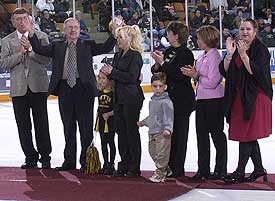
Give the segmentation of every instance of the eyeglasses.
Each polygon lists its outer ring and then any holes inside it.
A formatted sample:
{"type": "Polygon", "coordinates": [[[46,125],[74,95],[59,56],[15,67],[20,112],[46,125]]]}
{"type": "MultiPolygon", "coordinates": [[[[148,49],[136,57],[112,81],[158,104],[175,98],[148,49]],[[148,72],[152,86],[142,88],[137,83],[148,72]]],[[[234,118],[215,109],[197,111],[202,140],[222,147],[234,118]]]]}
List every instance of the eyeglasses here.
{"type": "Polygon", "coordinates": [[[16,23],[17,22],[20,22],[24,21],[25,22],[28,20],[28,16],[23,16],[25,17],[19,17],[15,18],[16,23]]]}

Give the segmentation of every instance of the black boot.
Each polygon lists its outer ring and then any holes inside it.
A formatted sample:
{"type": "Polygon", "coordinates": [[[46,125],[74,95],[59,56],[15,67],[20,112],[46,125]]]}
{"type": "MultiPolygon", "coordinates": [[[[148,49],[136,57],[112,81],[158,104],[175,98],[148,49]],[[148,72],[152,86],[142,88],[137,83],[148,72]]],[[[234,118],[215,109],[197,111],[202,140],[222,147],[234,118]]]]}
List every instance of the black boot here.
{"type": "Polygon", "coordinates": [[[252,143],[250,142],[240,142],[239,145],[239,158],[237,170],[227,176],[223,179],[225,183],[233,184],[234,183],[240,183],[244,181],[245,172],[245,168],[250,156],[251,156],[252,150],[252,143]]]}
{"type": "Polygon", "coordinates": [[[105,173],[108,169],[108,163],[104,163],[103,168],[100,170],[100,174],[105,174],[105,173]]]}
{"type": "Polygon", "coordinates": [[[267,173],[265,169],[261,169],[263,170],[255,170],[251,173],[249,177],[245,178],[245,181],[248,182],[252,182],[256,181],[256,179],[263,176],[263,181],[267,182],[265,181],[269,180],[267,178],[267,173]]]}
{"type": "Polygon", "coordinates": [[[257,141],[254,141],[252,144],[252,151],[251,158],[254,165],[254,170],[249,177],[246,178],[247,183],[248,182],[252,182],[256,181],[256,179],[263,176],[263,181],[267,181],[267,173],[262,164],[262,161],[260,149],[259,145],[257,141]]]}
{"type": "Polygon", "coordinates": [[[108,175],[113,175],[113,174],[115,170],[114,164],[113,163],[109,163],[108,166],[107,176],[108,175]]]}
{"type": "Polygon", "coordinates": [[[252,182],[256,180],[259,177],[263,176],[263,180],[266,181],[267,181],[267,173],[262,164],[262,161],[260,149],[258,142],[259,141],[254,141],[253,144],[251,158],[254,165],[254,170],[251,174],[247,179],[248,182],[252,182]]]}
{"type": "Polygon", "coordinates": [[[190,180],[195,181],[200,181],[208,179],[209,175],[207,174],[202,174],[202,173],[198,171],[194,176],[190,178],[190,180]]]}
{"type": "Polygon", "coordinates": [[[214,173],[210,174],[208,178],[210,180],[214,180],[223,179],[227,174],[227,143],[226,136],[223,131],[219,131],[221,132],[212,132],[211,134],[215,148],[216,148],[216,161],[215,159],[216,164],[215,166],[214,173]]]}
{"type": "Polygon", "coordinates": [[[229,175],[225,177],[224,178],[223,180],[224,182],[229,184],[240,183],[244,181],[244,176],[245,176],[244,172],[241,172],[235,171],[229,175]]]}
{"type": "Polygon", "coordinates": [[[215,172],[209,175],[208,178],[210,180],[218,180],[222,179],[223,180],[226,176],[226,171],[215,171],[215,172]]]}
{"type": "Polygon", "coordinates": [[[245,173],[245,168],[250,156],[251,156],[252,152],[252,148],[253,146],[251,142],[240,142],[239,145],[239,155],[238,166],[236,170],[236,171],[241,173],[245,173]]]}

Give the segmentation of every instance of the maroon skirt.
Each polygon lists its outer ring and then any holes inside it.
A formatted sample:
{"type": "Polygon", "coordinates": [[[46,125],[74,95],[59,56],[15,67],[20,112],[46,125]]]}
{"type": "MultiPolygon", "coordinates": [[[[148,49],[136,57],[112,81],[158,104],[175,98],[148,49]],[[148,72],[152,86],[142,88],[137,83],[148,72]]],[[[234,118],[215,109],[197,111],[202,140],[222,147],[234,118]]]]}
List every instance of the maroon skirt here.
{"type": "Polygon", "coordinates": [[[243,142],[248,142],[267,137],[272,133],[272,101],[266,96],[262,90],[260,90],[255,103],[253,112],[252,112],[250,120],[243,120],[244,113],[241,101],[239,89],[232,107],[231,114],[231,122],[229,128],[229,139],[231,140],[243,142]]]}

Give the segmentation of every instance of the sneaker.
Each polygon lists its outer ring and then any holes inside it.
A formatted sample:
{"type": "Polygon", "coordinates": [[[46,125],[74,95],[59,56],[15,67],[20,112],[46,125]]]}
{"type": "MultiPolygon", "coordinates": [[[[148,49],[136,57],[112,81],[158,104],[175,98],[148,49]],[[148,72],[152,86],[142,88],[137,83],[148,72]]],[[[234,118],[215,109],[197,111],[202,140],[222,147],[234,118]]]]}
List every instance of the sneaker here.
{"type": "Polygon", "coordinates": [[[165,182],[165,177],[161,177],[158,175],[152,175],[149,179],[150,181],[156,183],[165,182]]]}
{"type": "Polygon", "coordinates": [[[172,170],[169,168],[168,167],[166,175],[167,177],[171,177],[173,174],[172,170]]]}

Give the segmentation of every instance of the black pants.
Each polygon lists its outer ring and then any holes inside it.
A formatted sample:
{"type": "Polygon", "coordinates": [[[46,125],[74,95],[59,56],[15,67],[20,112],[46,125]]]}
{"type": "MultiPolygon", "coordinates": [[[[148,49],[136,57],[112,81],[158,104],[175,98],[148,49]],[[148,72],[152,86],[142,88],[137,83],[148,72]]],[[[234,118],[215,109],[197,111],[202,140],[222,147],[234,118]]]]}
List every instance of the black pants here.
{"type": "Polygon", "coordinates": [[[171,142],[171,150],[170,154],[169,165],[172,170],[174,175],[177,176],[181,176],[185,174],[184,165],[186,157],[187,144],[189,128],[189,119],[190,115],[175,115],[174,118],[174,127],[171,142]]]}
{"type": "Polygon", "coordinates": [[[216,151],[216,162],[214,172],[225,173],[227,172],[226,164],[227,166],[227,143],[226,136],[223,131],[224,126],[223,103],[223,98],[217,98],[215,99],[209,99],[197,100],[196,109],[196,131],[197,135],[198,157],[198,163],[199,171],[202,175],[207,176],[210,174],[210,145],[209,134],[210,132],[216,151]]]}
{"type": "Polygon", "coordinates": [[[115,122],[115,126],[118,136],[118,147],[121,160],[118,164],[118,170],[125,173],[128,171],[140,173],[141,151],[141,145],[139,129],[136,123],[139,119],[140,111],[142,106],[142,102],[135,104],[116,104],[114,112],[115,122]]]}
{"type": "Polygon", "coordinates": [[[40,162],[50,162],[50,154],[52,150],[51,145],[49,130],[48,118],[47,109],[47,93],[45,92],[33,93],[29,88],[24,96],[17,97],[13,97],[12,100],[16,122],[17,124],[20,142],[23,151],[25,155],[25,163],[36,163],[39,159],[40,154],[40,162]],[[32,111],[33,120],[35,132],[35,138],[37,146],[37,152],[33,145],[32,135],[32,126],[30,114],[30,111],[32,111]]]}
{"type": "Polygon", "coordinates": [[[261,154],[259,145],[257,139],[256,141],[248,142],[240,142],[239,145],[239,157],[237,171],[241,173],[245,173],[245,168],[247,163],[249,159],[250,156],[254,166],[254,171],[258,171],[263,169],[261,154]]]}
{"type": "Polygon", "coordinates": [[[115,132],[107,132],[109,133],[100,132],[101,144],[101,148],[104,161],[104,165],[105,164],[107,165],[108,163],[113,164],[115,164],[114,163],[116,152],[115,141],[114,143],[115,132]],[[110,154],[110,158],[109,155],[108,146],[109,144],[110,154]]]}
{"type": "Polygon", "coordinates": [[[64,161],[63,165],[67,165],[71,167],[76,167],[76,160],[77,146],[76,135],[77,121],[79,127],[81,146],[80,163],[83,168],[86,164],[86,153],[87,149],[91,143],[93,138],[93,115],[94,97],[89,96],[83,85],[78,78],[76,84],[73,88],[70,88],[66,81],[67,80],[62,80],[59,86],[59,94],[58,98],[59,104],[59,108],[64,128],[65,143],[64,156],[64,161]]]}

